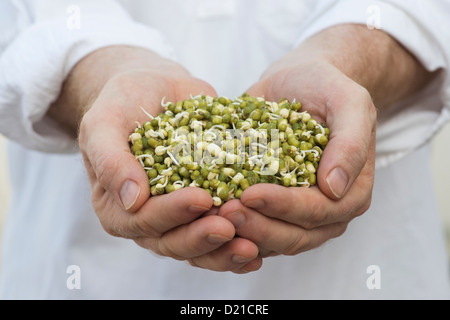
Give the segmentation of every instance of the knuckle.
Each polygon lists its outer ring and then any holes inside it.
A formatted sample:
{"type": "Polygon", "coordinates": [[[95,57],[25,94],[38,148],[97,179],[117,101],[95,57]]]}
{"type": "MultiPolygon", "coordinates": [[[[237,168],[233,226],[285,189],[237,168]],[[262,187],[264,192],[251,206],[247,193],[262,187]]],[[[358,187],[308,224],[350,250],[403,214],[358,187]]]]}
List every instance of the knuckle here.
{"type": "Polygon", "coordinates": [[[348,141],[348,143],[343,147],[344,151],[343,149],[344,154],[351,155],[350,157],[345,157],[348,162],[351,168],[358,168],[362,169],[365,165],[368,159],[368,148],[355,141],[348,141]]]}
{"type": "Polygon", "coordinates": [[[105,221],[107,220],[101,218],[100,222],[102,226],[106,233],[110,235],[115,237],[128,238],[128,236],[124,229],[122,225],[112,220],[105,221]]]}
{"type": "Polygon", "coordinates": [[[92,201],[93,207],[97,215],[100,224],[106,233],[112,236],[117,237],[126,238],[130,238],[129,233],[126,229],[123,223],[117,215],[111,213],[115,211],[114,204],[110,197],[106,195],[103,189],[96,183],[93,188],[92,197],[92,201]]]}
{"type": "Polygon", "coordinates": [[[363,203],[359,210],[356,211],[353,215],[355,218],[360,216],[367,212],[370,209],[372,201],[372,197],[373,196],[369,195],[368,199],[363,203]]]}
{"type": "Polygon", "coordinates": [[[366,101],[365,106],[367,107],[367,111],[368,119],[372,124],[375,124],[376,123],[377,115],[377,110],[373,102],[372,96],[371,95],[367,89],[363,87],[360,87],[362,92],[361,91],[361,95],[366,101]]]}
{"type": "Polygon", "coordinates": [[[346,221],[348,222],[362,215],[367,212],[370,208],[372,203],[372,189],[370,189],[366,194],[354,199],[350,199],[353,201],[349,201],[345,206],[346,209],[342,209],[347,213],[341,220],[342,221],[346,221]]]}
{"type": "Polygon", "coordinates": [[[319,217],[325,215],[322,213],[315,213],[313,214],[312,214],[303,222],[301,226],[307,230],[311,230],[321,225],[324,220],[326,219],[319,217]]]}
{"type": "Polygon", "coordinates": [[[154,238],[142,237],[136,237],[132,239],[137,245],[159,256],[163,256],[162,255],[159,251],[158,253],[158,247],[154,238]]]}
{"type": "Polygon", "coordinates": [[[341,223],[337,225],[336,231],[334,235],[333,234],[333,238],[337,238],[341,236],[346,232],[348,225],[348,223],[341,223]]]}
{"type": "Polygon", "coordinates": [[[309,246],[310,242],[309,238],[307,237],[307,233],[303,231],[298,231],[293,237],[289,244],[284,251],[283,254],[289,256],[293,256],[298,254],[304,251],[309,246]]]}
{"type": "Polygon", "coordinates": [[[92,115],[93,111],[90,109],[83,114],[79,124],[78,133],[78,141],[80,148],[83,152],[87,148],[89,141],[89,137],[92,130],[90,129],[95,128],[97,128],[97,123],[98,123],[94,116],[92,115]]]}
{"type": "Polygon", "coordinates": [[[84,152],[87,141],[87,132],[86,134],[87,128],[86,122],[87,120],[87,116],[84,116],[81,121],[79,126],[78,133],[78,142],[81,150],[84,152]]]}
{"type": "MultiPolygon", "coordinates": [[[[267,247],[269,243],[270,243],[272,239],[271,235],[273,234],[272,225],[273,224],[268,223],[266,224],[262,224],[258,225],[258,231],[254,230],[253,232],[246,232],[245,236],[251,239],[256,244],[262,247],[267,247]]],[[[237,234],[241,236],[240,232],[237,234]]]]}
{"type": "Polygon", "coordinates": [[[351,154],[353,156],[351,157],[357,156],[360,154],[361,154],[362,149],[361,144],[356,141],[353,139],[354,140],[346,141],[344,148],[345,148],[344,152],[347,152],[351,154]]]}
{"type": "Polygon", "coordinates": [[[117,158],[110,154],[102,154],[95,157],[94,155],[95,161],[92,168],[94,168],[96,177],[100,184],[106,189],[110,189],[113,177],[119,166],[117,158]]]}
{"type": "Polygon", "coordinates": [[[103,228],[106,233],[114,237],[121,237],[122,235],[119,228],[116,228],[110,225],[107,225],[103,223],[101,223],[103,228]]]}
{"type": "Polygon", "coordinates": [[[378,112],[373,102],[371,101],[368,105],[368,118],[370,122],[372,125],[372,129],[375,129],[376,125],[376,123],[378,116],[378,112]]]}
{"type": "Polygon", "coordinates": [[[258,247],[259,253],[259,255],[263,258],[278,256],[280,253],[276,251],[267,249],[262,247],[258,247]]]}
{"type": "Polygon", "coordinates": [[[309,230],[313,229],[321,225],[328,220],[331,214],[329,211],[330,209],[325,206],[320,202],[313,202],[308,210],[309,214],[306,219],[302,222],[301,226],[306,229],[309,230]]]}
{"type": "Polygon", "coordinates": [[[195,258],[191,258],[193,259],[189,259],[186,261],[190,264],[189,265],[195,268],[198,268],[203,269],[204,267],[202,266],[197,262],[195,258]]]}
{"type": "Polygon", "coordinates": [[[155,244],[153,248],[153,251],[157,254],[164,257],[169,257],[175,259],[175,260],[184,261],[186,260],[186,258],[179,255],[174,251],[177,251],[173,249],[169,243],[162,238],[156,238],[155,244]]]}
{"type": "Polygon", "coordinates": [[[128,230],[133,234],[143,235],[147,237],[155,238],[159,238],[163,235],[162,234],[156,230],[154,226],[146,219],[140,218],[142,219],[129,219],[128,224],[128,230]]]}

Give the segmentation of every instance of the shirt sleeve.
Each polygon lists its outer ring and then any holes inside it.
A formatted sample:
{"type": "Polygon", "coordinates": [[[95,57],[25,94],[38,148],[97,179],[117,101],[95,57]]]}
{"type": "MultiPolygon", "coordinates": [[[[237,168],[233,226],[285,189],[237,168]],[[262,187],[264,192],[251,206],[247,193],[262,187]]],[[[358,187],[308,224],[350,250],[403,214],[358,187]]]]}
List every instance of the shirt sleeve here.
{"type": "Polygon", "coordinates": [[[387,111],[380,113],[377,132],[377,167],[384,166],[402,157],[431,140],[450,118],[450,79],[449,75],[450,51],[450,43],[448,39],[450,0],[432,0],[428,1],[414,0],[378,0],[374,1],[364,0],[342,0],[340,1],[322,1],[311,16],[296,43],[296,46],[309,37],[327,28],[335,25],[352,23],[365,25],[370,29],[380,29],[393,37],[415,56],[428,71],[440,71],[440,77],[427,88],[387,111]]]}
{"type": "MultiPolygon", "coordinates": [[[[58,97],[63,83],[71,70],[83,57],[100,48],[112,45],[122,45],[137,46],[149,49],[165,57],[174,58],[173,51],[159,32],[153,28],[134,22],[117,1],[103,0],[90,1],[86,0],[65,1],[39,0],[28,1],[8,0],[13,11],[22,23],[21,28],[10,27],[10,31],[20,29],[4,51],[0,53],[0,132],[10,139],[28,148],[45,152],[58,153],[70,153],[78,151],[76,142],[68,136],[46,115],[49,107],[58,97]],[[29,20],[23,27],[24,17],[29,20]]],[[[0,15],[1,20],[8,13],[3,11],[0,15]]]]}

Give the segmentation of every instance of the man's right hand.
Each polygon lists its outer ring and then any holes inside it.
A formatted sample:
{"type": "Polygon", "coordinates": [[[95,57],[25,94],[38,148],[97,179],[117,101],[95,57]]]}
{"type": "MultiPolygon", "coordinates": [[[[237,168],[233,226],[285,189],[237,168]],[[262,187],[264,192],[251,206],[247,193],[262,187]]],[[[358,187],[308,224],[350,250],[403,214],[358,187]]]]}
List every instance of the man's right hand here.
{"type": "Polygon", "coordinates": [[[140,108],[141,107],[154,116],[161,112],[161,101],[164,96],[167,101],[175,102],[186,99],[191,95],[204,94],[215,96],[215,91],[210,85],[189,75],[183,68],[149,52],[148,59],[154,59],[148,67],[149,60],[143,59],[142,68],[135,68],[138,63],[128,63],[129,67],[122,70],[113,64],[114,72],[105,69],[112,65],[108,63],[108,57],[113,57],[112,61],[128,61],[123,55],[129,54],[133,58],[146,56],[146,52],[133,53],[129,50],[142,50],[133,48],[107,48],[89,56],[75,67],[65,87],[60,100],[52,108],[51,114],[55,115],[70,103],[72,95],[79,95],[76,107],[80,109],[80,97],[96,97],[81,118],[78,138],[92,188],[92,202],[96,213],[104,229],[111,235],[134,240],[139,245],[160,255],[187,261],[194,266],[219,271],[229,271],[240,273],[257,270],[262,265],[257,246],[247,239],[235,238],[235,228],[227,219],[211,213],[212,207],[212,198],[207,192],[199,188],[185,188],[166,195],[151,196],[148,178],[141,165],[131,153],[128,138],[136,127],[136,122],[142,123],[150,119],[140,108]],[[116,53],[105,50],[122,50],[122,57],[118,57],[116,53]],[[86,93],[87,88],[101,88],[96,92],[86,93]],[[103,85],[98,82],[107,78],[103,85]]]}

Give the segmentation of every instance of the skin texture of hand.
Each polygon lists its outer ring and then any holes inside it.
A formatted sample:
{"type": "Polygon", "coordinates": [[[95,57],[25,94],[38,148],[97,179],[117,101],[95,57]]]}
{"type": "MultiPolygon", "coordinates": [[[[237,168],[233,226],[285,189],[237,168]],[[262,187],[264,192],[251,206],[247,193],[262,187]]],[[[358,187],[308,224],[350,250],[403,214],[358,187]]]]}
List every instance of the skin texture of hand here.
{"type": "Polygon", "coordinates": [[[88,57],[75,68],[67,83],[59,100],[50,112],[53,116],[61,115],[61,108],[72,104],[71,110],[83,109],[84,113],[81,118],[76,111],[74,117],[59,119],[60,123],[66,121],[66,127],[73,130],[76,125],[67,120],[77,118],[82,119],[79,129],[79,144],[85,163],[92,188],[92,200],[93,206],[104,229],[111,235],[133,240],[139,245],[160,255],[187,261],[192,265],[217,271],[229,271],[240,273],[257,270],[261,264],[256,245],[246,239],[236,238],[234,226],[227,219],[211,213],[212,203],[211,196],[204,190],[197,188],[186,188],[167,195],[151,197],[147,176],[141,165],[131,153],[128,140],[130,134],[136,126],[136,121],[142,123],[150,119],[139,107],[143,107],[150,114],[157,115],[161,110],[161,97],[166,97],[166,101],[177,101],[189,98],[191,94],[205,93],[212,96],[216,95],[213,88],[206,83],[189,75],[184,69],[173,63],[168,62],[144,50],[133,48],[108,48],[99,51],[88,57]],[[128,62],[124,70],[108,69],[118,64],[110,61],[121,60],[128,56],[125,61],[156,61],[156,66],[143,63],[136,69],[128,62]],[[81,108],[84,101],[93,101],[88,108],[81,108]],[[73,96],[79,97],[80,101],[72,101],[73,96]],[[86,88],[96,88],[89,92],[85,92],[86,88]],[[103,63],[103,68],[98,67],[103,63]]]}
{"type": "Polygon", "coordinates": [[[318,186],[310,188],[285,188],[280,186],[264,184],[252,186],[244,191],[240,200],[230,201],[221,207],[219,214],[232,222],[239,236],[253,241],[259,248],[261,256],[286,255],[295,255],[319,246],[331,239],[343,234],[352,220],[366,212],[370,208],[374,178],[376,125],[377,110],[383,110],[426,85],[432,78],[411,55],[392,38],[380,31],[369,30],[365,26],[345,25],[331,28],[313,37],[272,65],[258,82],[248,90],[249,95],[264,96],[266,100],[277,101],[281,98],[295,99],[303,103],[303,108],[315,118],[327,124],[331,132],[330,140],[323,154],[317,175],[318,186]]]}

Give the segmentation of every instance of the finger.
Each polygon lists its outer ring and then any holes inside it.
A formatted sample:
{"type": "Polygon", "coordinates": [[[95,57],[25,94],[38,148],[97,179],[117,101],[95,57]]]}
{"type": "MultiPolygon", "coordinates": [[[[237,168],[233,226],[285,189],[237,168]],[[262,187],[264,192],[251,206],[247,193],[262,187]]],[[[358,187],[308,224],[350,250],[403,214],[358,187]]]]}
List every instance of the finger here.
{"type": "Polygon", "coordinates": [[[339,223],[331,224],[308,230],[292,224],[265,216],[254,210],[246,207],[236,200],[221,208],[219,214],[232,222],[236,229],[236,233],[241,237],[248,239],[255,243],[261,250],[265,256],[269,256],[282,254],[287,255],[295,255],[312,249],[321,245],[330,239],[340,236],[345,232],[347,223],[339,223]]]}
{"type": "Polygon", "coordinates": [[[80,147],[82,151],[91,184],[98,183],[97,187],[100,187],[113,196],[117,204],[124,210],[131,212],[136,211],[148,198],[150,194],[150,190],[147,176],[141,165],[132,154],[128,142],[128,138],[129,134],[128,130],[129,124],[124,123],[124,117],[121,111],[112,112],[107,116],[103,115],[97,110],[93,108],[83,119],[80,130],[80,147]]]}
{"type": "Polygon", "coordinates": [[[332,199],[341,199],[347,194],[352,185],[368,162],[372,156],[371,151],[375,144],[376,116],[376,112],[370,96],[366,90],[353,83],[347,85],[334,92],[330,93],[326,105],[326,120],[331,132],[329,142],[326,147],[321,158],[317,178],[318,184],[320,188],[326,195],[332,199]]]}
{"type": "Polygon", "coordinates": [[[271,98],[273,97],[267,95],[270,90],[266,87],[268,86],[268,81],[266,80],[260,80],[254,84],[249,88],[245,91],[250,95],[256,97],[264,97],[269,100],[273,100],[271,98]]]}
{"type": "Polygon", "coordinates": [[[126,238],[147,237],[158,238],[170,230],[193,221],[202,215],[211,210],[212,204],[212,198],[208,193],[200,188],[185,188],[168,194],[151,197],[139,210],[133,213],[128,213],[116,206],[114,201],[108,200],[108,196],[102,197],[104,203],[97,204],[103,208],[97,214],[104,228],[109,234],[126,238]]]}
{"type": "Polygon", "coordinates": [[[212,215],[198,219],[204,214],[211,211],[212,199],[207,192],[199,188],[185,188],[169,194],[152,197],[141,209],[134,213],[128,213],[123,211],[115,205],[113,201],[107,201],[102,210],[98,213],[100,221],[107,232],[115,236],[132,239],[139,245],[160,255],[183,260],[207,253],[217,248],[224,243],[233,239],[235,232],[233,225],[224,218],[212,215]]]}
{"type": "Polygon", "coordinates": [[[335,214],[331,214],[331,210],[336,211],[336,203],[327,197],[317,188],[303,188],[297,187],[291,188],[287,188],[283,186],[270,184],[259,184],[251,187],[245,190],[241,197],[241,201],[244,206],[255,210],[270,218],[274,218],[309,229],[317,227],[321,225],[333,223],[344,219],[341,215],[335,214]]]}
{"type": "Polygon", "coordinates": [[[238,237],[227,243],[215,250],[207,254],[190,259],[189,262],[192,266],[220,272],[227,271],[231,271],[235,273],[246,273],[258,270],[262,265],[262,259],[258,252],[258,248],[252,241],[238,237]]]}
{"type": "Polygon", "coordinates": [[[141,209],[132,215],[128,216],[126,221],[130,234],[134,236],[153,237],[159,237],[163,234],[179,226],[190,223],[202,215],[212,210],[213,201],[210,195],[204,190],[199,188],[187,187],[168,194],[151,197],[148,202],[143,205],[141,209]]]}
{"type": "Polygon", "coordinates": [[[136,243],[143,247],[151,250],[157,254],[179,260],[185,260],[200,256],[210,252],[216,249],[225,243],[231,241],[235,235],[235,230],[232,224],[227,220],[218,216],[207,216],[173,229],[167,232],[158,238],[148,237],[142,237],[134,239],[136,243]]]}
{"type": "Polygon", "coordinates": [[[309,229],[318,228],[316,227],[343,222],[347,222],[366,211],[370,205],[373,178],[369,164],[356,181],[346,197],[338,201],[330,199],[328,196],[324,195],[318,187],[304,188],[297,187],[289,188],[277,185],[269,184],[261,184],[252,186],[244,191],[240,199],[243,205],[258,211],[268,217],[277,219],[309,229]]]}

